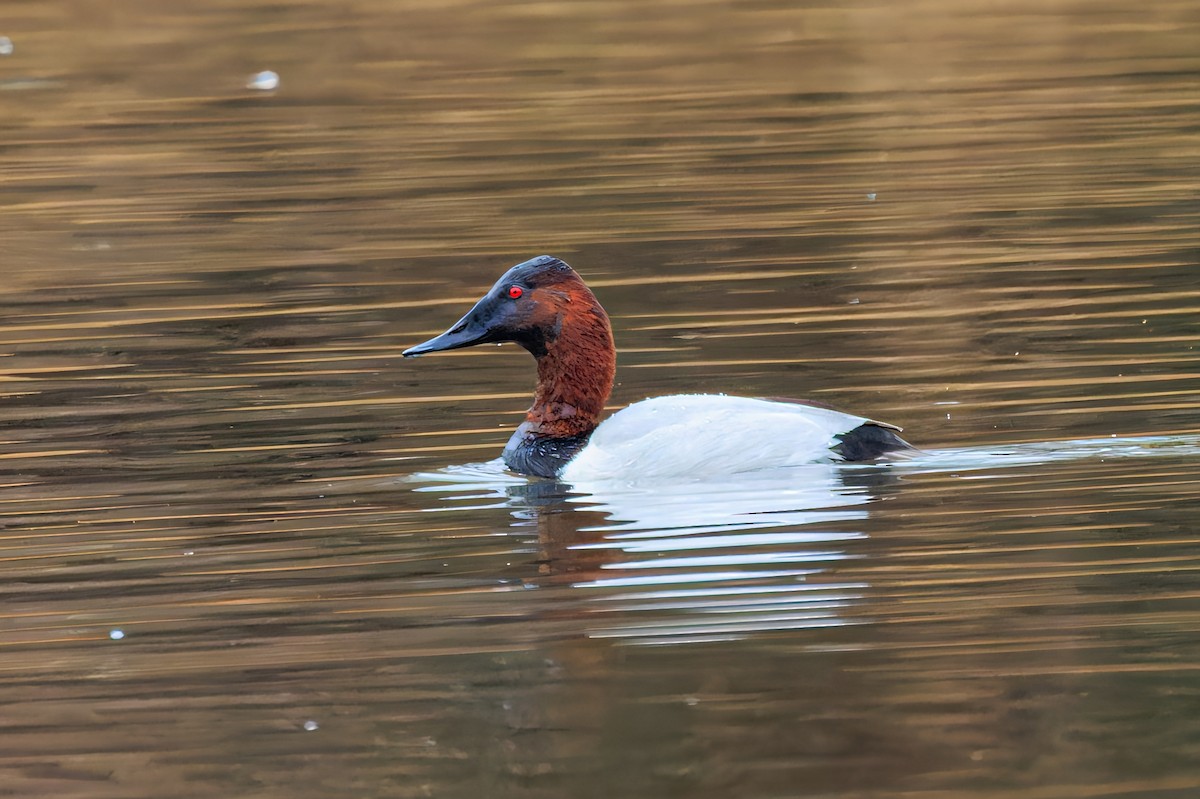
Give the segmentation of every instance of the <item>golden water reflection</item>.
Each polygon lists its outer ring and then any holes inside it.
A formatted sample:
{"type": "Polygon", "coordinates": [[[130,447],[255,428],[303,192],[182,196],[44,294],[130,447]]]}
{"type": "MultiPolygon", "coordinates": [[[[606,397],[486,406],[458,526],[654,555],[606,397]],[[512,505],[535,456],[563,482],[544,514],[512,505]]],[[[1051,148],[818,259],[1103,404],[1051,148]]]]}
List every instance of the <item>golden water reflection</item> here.
{"type": "Polygon", "coordinates": [[[241,2],[46,1],[5,8],[12,54],[0,57],[0,306],[0,792],[22,797],[516,796],[1193,797],[1200,785],[1194,750],[1198,664],[1196,391],[1200,26],[1192,3],[868,3],[813,7],[785,3],[241,2]],[[533,372],[523,352],[489,347],[406,365],[399,351],[441,330],[509,265],[546,251],[566,258],[594,286],[613,318],[621,354],[614,407],[659,393],[699,391],[810,397],[902,425],[927,456],[921,468],[818,469],[789,481],[608,493],[495,480],[433,492],[411,475],[494,459],[528,400],[533,372]],[[245,88],[263,68],[282,76],[274,93],[245,88]]]}

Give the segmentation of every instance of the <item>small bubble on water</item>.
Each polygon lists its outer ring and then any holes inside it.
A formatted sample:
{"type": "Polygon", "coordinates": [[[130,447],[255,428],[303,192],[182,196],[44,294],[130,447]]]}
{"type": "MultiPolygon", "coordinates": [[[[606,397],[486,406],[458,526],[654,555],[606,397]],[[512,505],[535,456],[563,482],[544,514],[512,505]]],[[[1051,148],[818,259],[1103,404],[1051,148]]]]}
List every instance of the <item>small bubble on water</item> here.
{"type": "Polygon", "coordinates": [[[6,36],[0,36],[0,56],[7,56],[12,54],[14,50],[14,46],[12,40],[6,36]]]}
{"type": "Polygon", "coordinates": [[[264,70],[252,76],[245,86],[248,88],[263,91],[270,91],[276,89],[280,83],[279,75],[275,72],[270,70],[264,70]]]}
{"type": "Polygon", "coordinates": [[[319,729],[319,724],[314,720],[306,720],[303,725],[303,729],[307,731],[314,731],[319,729]]]}
{"type": "Polygon", "coordinates": [[[125,632],[119,629],[114,629],[109,631],[109,638],[112,640],[122,640],[125,636],[125,632]]]}

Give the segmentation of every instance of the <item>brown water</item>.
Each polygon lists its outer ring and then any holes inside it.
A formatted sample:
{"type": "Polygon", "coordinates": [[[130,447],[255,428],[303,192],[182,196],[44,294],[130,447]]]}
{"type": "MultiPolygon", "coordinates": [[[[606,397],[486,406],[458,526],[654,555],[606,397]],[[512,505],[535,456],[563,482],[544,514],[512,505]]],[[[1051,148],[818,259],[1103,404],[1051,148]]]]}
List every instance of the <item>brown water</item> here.
{"type": "Polygon", "coordinates": [[[877,2],[803,8],[772,0],[751,3],[87,2],[8,3],[1,24],[15,51],[0,60],[0,597],[0,795],[27,797],[982,797],[1194,797],[1200,794],[1200,399],[1200,16],[1193,2],[877,2]],[[508,265],[546,251],[568,259],[592,283],[613,316],[622,357],[614,405],[677,390],[806,396],[900,424],[928,454],[904,467],[812,468],[715,484],[575,492],[466,465],[494,458],[529,398],[532,363],[512,347],[401,362],[398,351],[446,327],[508,265]],[[243,88],[260,68],[281,73],[274,93],[243,88]]]}

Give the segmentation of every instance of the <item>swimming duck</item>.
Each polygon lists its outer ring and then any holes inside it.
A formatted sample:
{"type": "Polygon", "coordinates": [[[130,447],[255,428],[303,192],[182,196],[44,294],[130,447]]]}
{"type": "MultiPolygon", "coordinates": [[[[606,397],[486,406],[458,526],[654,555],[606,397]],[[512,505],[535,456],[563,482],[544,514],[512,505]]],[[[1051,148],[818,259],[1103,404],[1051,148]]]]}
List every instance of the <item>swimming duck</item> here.
{"type": "Polygon", "coordinates": [[[490,343],[515,342],[531,353],[537,361],[538,381],[533,404],[503,450],[506,467],[518,473],[573,482],[604,479],[702,477],[818,462],[869,460],[914,449],[897,435],[898,427],[801,400],[771,400],[721,395],[693,394],[656,397],[629,405],[601,423],[599,419],[614,382],[616,353],[608,315],[579,275],[562,260],[545,254],[511,267],[467,314],[445,332],[402,353],[408,357],[490,343]]]}

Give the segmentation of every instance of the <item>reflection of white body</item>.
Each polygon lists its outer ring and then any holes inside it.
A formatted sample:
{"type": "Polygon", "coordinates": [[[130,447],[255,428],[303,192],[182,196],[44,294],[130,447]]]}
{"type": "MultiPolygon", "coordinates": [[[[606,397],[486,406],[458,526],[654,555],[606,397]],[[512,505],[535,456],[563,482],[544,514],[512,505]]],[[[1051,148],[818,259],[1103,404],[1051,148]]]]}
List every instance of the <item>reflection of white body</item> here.
{"type": "MultiPolygon", "coordinates": [[[[647,643],[726,640],[765,631],[835,626],[859,622],[864,614],[851,609],[863,599],[864,583],[839,577],[831,563],[866,554],[854,542],[866,534],[856,523],[866,521],[875,494],[855,484],[872,475],[899,477],[930,472],[976,472],[979,480],[1001,468],[1065,460],[1162,456],[1193,457],[1200,455],[1200,435],[1018,444],[1002,449],[970,448],[921,452],[885,467],[816,463],[729,476],[640,483],[627,479],[578,479],[570,486],[530,481],[507,472],[501,460],[413,475],[410,480],[426,484],[414,490],[448,494],[447,502],[425,510],[444,512],[504,509],[515,532],[524,537],[539,522],[540,506],[520,490],[541,485],[552,490],[549,515],[563,523],[563,501],[588,511],[575,528],[579,538],[569,549],[617,551],[576,586],[592,592],[598,622],[589,635],[647,643]]],[[[724,438],[738,440],[727,429],[724,438]]]]}
{"type": "MultiPolygon", "coordinates": [[[[725,640],[761,631],[836,626],[852,622],[842,616],[848,606],[859,600],[863,586],[818,576],[833,562],[852,556],[845,548],[865,535],[852,526],[867,517],[872,496],[866,489],[845,485],[845,465],[818,463],[705,480],[659,481],[644,484],[618,480],[578,481],[552,505],[551,515],[562,520],[563,500],[578,505],[589,525],[602,513],[606,520],[595,526],[577,527],[578,542],[568,547],[575,550],[617,550],[575,586],[593,591],[603,619],[589,632],[591,636],[627,639],[643,643],[725,640]]],[[[514,508],[515,527],[524,533],[540,509],[520,495],[520,488],[531,485],[506,473],[500,460],[487,464],[413,476],[431,485],[416,490],[454,493],[476,510],[480,499],[501,500],[491,507],[514,508]]]]}
{"type": "Polygon", "coordinates": [[[724,395],[675,395],[652,398],[629,406],[598,425],[588,444],[564,469],[560,478],[566,482],[676,478],[693,479],[758,470],[840,460],[830,448],[838,443],[835,437],[861,425],[869,420],[822,407],[724,395]]]}
{"type": "MultiPolygon", "coordinates": [[[[825,462],[715,479],[670,481],[642,484],[610,480],[582,480],[572,486],[545,484],[555,488],[562,499],[605,514],[611,522],[595,528],[581,528],[581,532],[602,532],[611,540],[661,539],[665,537],[742,532],[800,525],[826,524],[866,518],[865,505],[873,499],[866,489],[846,485],[843,479],[846,466],[825,462]]],[[[449,494],[447,499],[465,501],[470,504],[428,509],[442,511],[502,507],[527,508],[518,488],[531,483],[506,471],[502,459],[416,474],[409,479],[426,484],[415,491],[449,494]]],[[[860,537],[857,533],[820,531],[800,538],[826,541],[860,537]]]]}
{"type": "MultiPolygon", "coordinates": [[[[832,464],[807,464],[801,466],[722,479],[640,485],[602,481],[592,482],[582,481],[572,486],[571,501],[606,514],[609,522],[595,529],[611,542],[631,542],[636,540],[738,533],[751,545],[754,531],[786,527],[819,525],[866,518],[866,508],[853,508],[871,502],[871,496],[863,489],[845,486],[839,466],[832,464]]],[[[828,541],[860,537],[857,533],[830,532],[825,530],[796,534],[795,541],[828,541]]]]}

